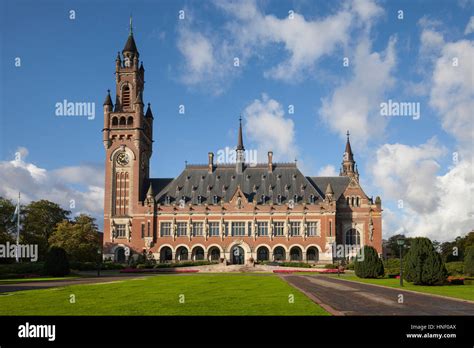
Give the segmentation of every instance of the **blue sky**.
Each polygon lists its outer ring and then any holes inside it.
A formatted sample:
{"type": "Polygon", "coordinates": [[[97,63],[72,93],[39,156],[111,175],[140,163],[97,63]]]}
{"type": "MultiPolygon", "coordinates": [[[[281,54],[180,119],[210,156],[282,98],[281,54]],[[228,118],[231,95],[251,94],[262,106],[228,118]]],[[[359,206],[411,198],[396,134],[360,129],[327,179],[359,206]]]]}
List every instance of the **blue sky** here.
{"type": "Polygon", "coordinates": [[[305,175],[337,175],[345,143],[345,131],[349,129],[364,189],[368,195],[381,195],[385,209],[384,237],[400,232],[428,236],[442,241],[466,233],[474,227],[468,208],[459,205],[458,200],[472,199],[472,160],[467,149],[472,146],[473,66],[473,1],[272,1],[67,1],[2,1],[0,9],[1,51],[0,177],[5,183],[0,195],[10,196],[21,187],[26,200],[45,197],[67,206],[71,198],[77,201],[72,213],[87,212],[100,215],[104,151],[101,139],[102,105],[107,89],[114,90],[115,58],[127,39],[129,17],[132,12],[135,38],[146,72],[145,103],[150,102],[155,115],[152,177],[173,177],[179,174],[186,160],[192,163],[206,163],[207,152],[235,146],[239,113],[243,114],[245,148],[257,150],[260,161],[264,159],[268,150],[274,150],[276,160],[292,161],[296,158],[305,175]],[[55,116],[55,104],[64,101],[95,103],[95,119],[55,116]],[[380,103],[389,101],[420,103],[420,118],[380,116],[380,103]],[[185,115],[177,113],[180,104],[185,105],[185,115]],[[458,58],[458,66],[452,67],[452,58],[458,58]],[[290,105],[294,105],[294,114],[287,113],[290,105]],[[21,66],[15,66],[16,58],[21,58],[21,66]],[[75,19],[70,19],[70,10],[75,11],[75,19]],[[239,58],[239,67],[234,66],[234,58],[239,58]],[[350,66],[341,64],[347,56],[350,66]],[[177,18],[182,9],[186,18],[177,18]],[[22,157],[14,161],[16,152],[22,157]]]}

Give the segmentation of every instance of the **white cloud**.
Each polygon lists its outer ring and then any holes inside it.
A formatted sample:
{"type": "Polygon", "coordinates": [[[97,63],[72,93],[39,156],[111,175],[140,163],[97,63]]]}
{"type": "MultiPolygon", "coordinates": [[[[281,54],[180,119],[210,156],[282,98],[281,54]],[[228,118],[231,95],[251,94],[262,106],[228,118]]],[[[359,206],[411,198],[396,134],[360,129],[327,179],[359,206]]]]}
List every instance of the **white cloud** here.
{"type": "Polygon", "coordinates": [[[318,176],[328,177],[335,176],[339,176],[339,173],[333,165],[327,165],[320,169],[317,175],[318,176]]]}
{"type": "Polygon", "coordinates": [[[441,54],[435,63],[431,83],[432,87],[431,90],[429,103],[438,113],[444,130],[454,136],[461,145],[461,149],[466,149],[466,146],[470,146],[474,135],[473,131],[474,129],[473,115],[474,105],[474,67],[472,63],[474,60],[474,41],[462,40],[445,44],[441,51],[441,54]]]}
{"type": "Polygon", "coordinates": [[[283,49],[282,61],[266,69],[264,77],[292,82],[311,76],[317,62],[320,58],[333,54],[338,48],[347,47],[353,29],[367,26],[384,11],[372,0],[359,0],[342,5],[338,11],[325,17],[312,20],[306,18],[300,13],[294,13],[293,17],[287,16],[279,18],[271,14],[266,14],[258,8],[254,0],[238,1],[222,1],[216,0],[213,4],[229,18],[220,29],[211,31],[201,27],[191,21],[179,28],[178,47],[184,58],[185,67],[182,81],[191,86],[209,82],[214,90],[221,91],[233,76],[238,74],[248,61],[254,57],[262,57],[266,48],[283,49]],[[236,57],[240,59],[240,67],[236,68],[233,64],[236,57]]]}
{"type": "Polygon", "coordinates": [[[474,178],[470,163],[466,161],[460,161],[443,174],[439,174],[440,169],[439,160],[447,152],[434,138],[418,146],[409,146],[401,144],[385,144],[377,150],[375,160],[370,169],[376,183],[382,190],[385,201],[392,200],[398,205],[399,200],[403,200],[403,207],[397,211],[384,209],[384,237],[403,232],[409,236],[424,236],[441,241],[451,240],[470,231],[473,227],[472,208],[472,193],[474,189],[474,178]]]}
{"type": "Polygon", "coordinates": [[[464,33],[466,35],[470,34],[474,32],[474,16],[471,16],[469,21],[467,25],[466,26],[464,33]]]}
{"type": "Polygon", "coordinates": [[[353,74],[352,78],[335,89],[331,96],[322,100],[322,106],[319,113],[324,122],[344,139],[347,129],[353,135],[351,139],[354,144],[364,144],[368,139],[382,135],[385,127],[386,121],[380,114],[379,106],[386,91],[393,85],[395,80],[392,73],[396,64],[395,38],[390,39],[384,52],[371,52],[371,45],[369,39],[365,38],[358,43],[353,61],[353,74]]]}
{"type": "Polygon", "coordinates": [[[187,70],[183,77],[183,81],[188,84],[193,84],[202,79],[204,75],[212,72],[214,65],[213,48],[210,40],[200,33],[193,32],[188,27],[183,27],[180,32],[180,39],[178,42],[178,48],[184,57],[186,62],[187,70]]]}
{"type": "Polygon", "coordinates": [[[261,100],[256,99],[244,109],[245,125],[245,130],[250,140],[257,144],[257,147],[259,160],[266,160],[267,152],[273,150],[275,161],[292,161],[298,156],[298,150],[295,141],[294,123],[292,119],[286,118],[283,107],[278,101],[271,99],[264,93],[261,100]]]}
{"type": "Polygon", "coordinates": [[[87,213],[92,215],[98,219],[98,223],[101,223],[100,218],[103,214],[103,202],[104,192],[103,185],[104,181],[103,168],[96,166],[88,165],[73,167],[67,167],[49,171],[32,163],[27,163],[26,158],[29,151],[25,148],[19,148],[16,152],[22,154],[21,157],[11,161],[0,161],[0,196],[15,200],[20,190],[23,204],[37,200],[46,199],[59,204],[66,210],[71,210],[72,214],[87,213]],[[71,200],[74,200],[75,208],[71,208],[71,200]]]}
{"type": "Polygon", "coordinates": [[[421,55],[427,55],[437,51],[444,45],[444,39],[442,34],[436,31],[431,29],[425,28],[422,32],[420,39],[421,43],[420,50],[421,55]]]}

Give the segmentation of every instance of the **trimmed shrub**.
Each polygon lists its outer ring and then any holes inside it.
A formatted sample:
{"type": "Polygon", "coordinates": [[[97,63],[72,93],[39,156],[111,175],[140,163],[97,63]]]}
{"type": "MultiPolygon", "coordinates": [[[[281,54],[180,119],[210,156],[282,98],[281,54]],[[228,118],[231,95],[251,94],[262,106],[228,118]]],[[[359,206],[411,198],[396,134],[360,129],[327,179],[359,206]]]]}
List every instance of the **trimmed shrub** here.
{"type": "Polygon", "coordinates": [[[394,268],[392,269],[398,268],[399,271],[400,269],[400,259],[398,258],[392,258],[383,261],[385,269],[386,268],[394,268]]]}
{"type": "Polygon", "coordinates": [[[312,267],[311,264],[306,263],[302,262],[281,262],[283,263],[279,264],[280,266],[285,267],[291,267],[306,268],[310,268],[312,267]]]}
{"type": "Polygon", "coordinates": [[[474,246],[470,246],[465,249],[464,265],[464,273],[469,276],[474,276],[474,246]]]}
{"type": "Polygon", "coordinates": [[[27,263],[0,264],[0,279],[15,278],[18,276],[25,275],[25,274],[30,275],[34,274],[38,275],[42,275],[44,272],[44,262],[29,262],[27,263]]]}
{"type": "Polygon", "coordinates": [[[454,276],[463,275],[464,273],[464,266],[463,262],[457,261],[453,262],[449,262],[445,263],[445,266],[447,270],[449,276],[454,276]]]}
{"type": "Polygon", "coordinates": [[[68,258],[65,250],[59,247],[52,246],[49,250],[46,256],[44,267],[45,274],[56,277],[61,277],[69,274],[70,272],[68,258]]]}
{"type": "Polygon", "coordinates": [[[325,264],[324,268],[329,269],[337,269],[338,267],[338,265],[334,264],[330,263],[332,264],[325,264]]]}
{"type": "Polygon", "coordinates": [[[364,246],[361,256],[364,258],[361,261],[358,256],[354,259],[354,270],[357,277],[362,278],[376,278],[380,277],[384,275],[384,268],[382,260],[379,257],[376,249],[370,246],[364,246]]]}
{"type": "Polygon", "coordinates": [[[434,248],[431,241],[427,238],[422,237],[412,238],[411,244],[411,248],[404,258],[404,266],[403,275],[404,279],[417,285],[430,285],[441,284],[447,279],[447,271],[440,254],[437,253],[434,248]]]}

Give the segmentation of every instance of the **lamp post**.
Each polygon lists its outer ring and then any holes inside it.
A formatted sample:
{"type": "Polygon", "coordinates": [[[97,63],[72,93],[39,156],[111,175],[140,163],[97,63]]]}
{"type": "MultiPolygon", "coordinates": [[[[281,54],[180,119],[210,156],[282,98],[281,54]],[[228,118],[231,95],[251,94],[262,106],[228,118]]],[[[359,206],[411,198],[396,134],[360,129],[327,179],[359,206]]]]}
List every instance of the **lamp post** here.
{"type": "Polygon", "coordinates": [[[397,239],[397,244],[399,245],[400,249],[400,286],[403,287],[403,257],[402,253],[403,251],[403,247],[405,243],[405,239],[404,238],[401,238],[397,239]]]}
{"type": "Polygon", "coordinates": [[[100,277],[100,273],[102,257],[102,252],[101,248],[98,248],[97,251],[98,257],[97,276],[100,277]]]}

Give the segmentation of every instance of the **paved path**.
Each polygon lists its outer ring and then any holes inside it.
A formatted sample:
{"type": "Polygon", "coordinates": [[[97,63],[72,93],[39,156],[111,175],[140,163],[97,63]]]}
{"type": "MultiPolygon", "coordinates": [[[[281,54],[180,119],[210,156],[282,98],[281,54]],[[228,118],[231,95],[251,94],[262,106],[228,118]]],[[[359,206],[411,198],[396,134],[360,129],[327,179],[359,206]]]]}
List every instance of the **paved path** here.
{"type": "Polygon", "coordinates": [[[474,303],[453,300],[412,292],[361,283],[353,282],[322,276],[285,275],[281,277],[292,285],[301,290],[318,302],[330,306],[333,310],[333,314],[338,315],[474,315],[474,303]],[[403,303],[398,302],[400,293],[403,297],[403,303]]]}

